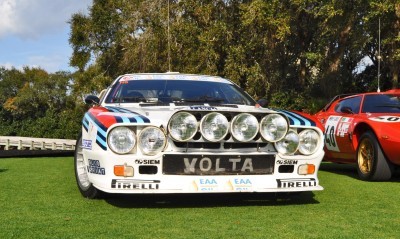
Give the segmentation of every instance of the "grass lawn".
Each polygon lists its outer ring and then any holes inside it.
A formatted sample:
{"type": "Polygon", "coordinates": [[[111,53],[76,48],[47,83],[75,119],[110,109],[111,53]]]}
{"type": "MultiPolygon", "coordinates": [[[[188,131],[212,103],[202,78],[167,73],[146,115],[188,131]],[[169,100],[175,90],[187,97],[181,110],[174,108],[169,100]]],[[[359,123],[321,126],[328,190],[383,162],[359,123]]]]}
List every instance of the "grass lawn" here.
{"type": "Polygon", "coordinates": [[[164,195],[116,196],[95,200],[82,198],[75,184],[72,157],[59,157],[57,158],[12,158],[0,159],[0,238],[231,238],[399,238],[400,214],[400,178],[398,174],[389,182],[366,182],[358,180],[354,166],[323,163],[319,175],[320,181],[325,190],[311,193],[305,193],[288,198],[276,198],[272,195],[265,194],[191,195],[164,195]]]}

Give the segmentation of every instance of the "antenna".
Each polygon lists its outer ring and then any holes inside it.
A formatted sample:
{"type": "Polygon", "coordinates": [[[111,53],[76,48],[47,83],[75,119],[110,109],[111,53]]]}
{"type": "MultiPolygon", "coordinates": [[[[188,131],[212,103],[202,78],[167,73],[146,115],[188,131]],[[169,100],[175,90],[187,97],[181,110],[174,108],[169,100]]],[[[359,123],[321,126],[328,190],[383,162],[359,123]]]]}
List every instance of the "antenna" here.
{"type": "Polygon", "coordinates": [[[378,87],[377,92],[380,92],[380,67],[381,55],[380,51],[381,43],[381,30],[380,19],[379,17],[378,38],[378,87]]]}
{"type": "Polygon", "coordinates": [[[168,1],[168,10],[167,19],[168,17],[167,22],[167,33],[168,47],[167,45],[168,49],[168,72],[171,72],[171,65],[170,48],[170,4],[170,0],[166,0],[168,1]]]}

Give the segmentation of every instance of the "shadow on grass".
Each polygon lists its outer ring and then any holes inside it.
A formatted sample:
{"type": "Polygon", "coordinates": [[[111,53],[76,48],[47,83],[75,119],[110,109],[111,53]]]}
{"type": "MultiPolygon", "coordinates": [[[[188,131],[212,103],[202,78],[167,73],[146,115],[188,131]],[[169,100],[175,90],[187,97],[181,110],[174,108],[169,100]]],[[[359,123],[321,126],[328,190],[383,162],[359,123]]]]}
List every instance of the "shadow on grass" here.
{"type": "MultiPolygon", "coordinates": [[[[323,162],[320,167],[320,170],[328,172],[342,175],[350,177],[359,180],[361,180],[358,175],[357,170],[357,165],[355,164],[344,164],[327,162],[323,162]]],[[[400,168],[397,168],[394,172],[391,179],[388,181],[393,182],[400,182],[400,168]]]]}
{"type": "Polygon", "coordinates": [[[319,202],[314,199],[314,193],[310,192],[304,192],[295,194],[255,193],[221,194],[162,194],[140,195],[105,195],[105,201],[114,206],[122,208],[195,208],[218,207],[229,207],[252,206],[274,206],[278,205],[283,206],[287,205],[310,204],[318,204],[319,202]]]}
{"type": "Polygon", "coordinates": [[[358,179],[356,164],[344,164],[327,162],[323,162],[320,167],[319,169],[323,171],[347,176],[353,178],[358,179]]]}
{"type": "Polygon", "coordinates": [[[8,171],[8,169],[1,169],[0,167],[0,173],[8,171]]]}

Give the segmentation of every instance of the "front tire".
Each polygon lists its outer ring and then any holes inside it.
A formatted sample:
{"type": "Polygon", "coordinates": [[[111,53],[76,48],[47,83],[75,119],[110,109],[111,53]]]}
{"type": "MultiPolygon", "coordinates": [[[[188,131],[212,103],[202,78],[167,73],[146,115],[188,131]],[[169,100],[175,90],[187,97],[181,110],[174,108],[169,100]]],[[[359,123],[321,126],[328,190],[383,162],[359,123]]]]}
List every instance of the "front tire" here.
{"type": "Polygon", "coordinates": [[[393,171],[393,165],[388,161],[384,155],[377,139],[373,132],[367,131],[360,137],[359,144],[357,150],[357,162],[358,166],[357,169],[359,177],[363,180],[370,181],[383,181],[388,180],[392,177],[393,171]]]}
{"type": "Polygon", "coordinates": [[[87,167],[83,154],[82,140],[82,136],[80,136],[76,143],[74,159],[75,178],[80,192],[84,197],[92,199],[100,196],[100,191],[92,185],[92,184],[89,179],[88,174],[87,167]]]}

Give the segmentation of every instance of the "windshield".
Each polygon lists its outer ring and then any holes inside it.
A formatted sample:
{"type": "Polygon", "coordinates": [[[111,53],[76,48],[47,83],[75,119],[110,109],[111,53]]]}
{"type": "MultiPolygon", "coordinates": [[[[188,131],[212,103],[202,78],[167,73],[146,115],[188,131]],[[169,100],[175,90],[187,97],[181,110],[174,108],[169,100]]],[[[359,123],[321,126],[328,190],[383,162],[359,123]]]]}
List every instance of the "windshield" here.
{"type": "Polygon", "coordinates": [[[115,84],[106,98],[104,103],[176,103],[180,102],[199,103],[213,103],[255,105],[255,101],[236,85],[218,82],[186,80],[132,80],[128,81],[125,81],[115,84]]]}
{"type": "Polygon", "coordinates": [[[390,94],[378,94],[374,95],[366,95],[364,101],[362,111],[364,113],[400,113],[400,95],[390,94]]]}

